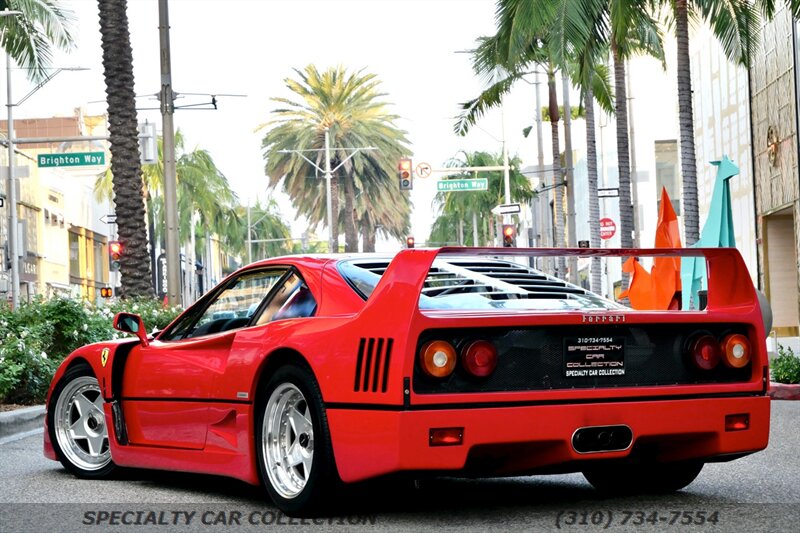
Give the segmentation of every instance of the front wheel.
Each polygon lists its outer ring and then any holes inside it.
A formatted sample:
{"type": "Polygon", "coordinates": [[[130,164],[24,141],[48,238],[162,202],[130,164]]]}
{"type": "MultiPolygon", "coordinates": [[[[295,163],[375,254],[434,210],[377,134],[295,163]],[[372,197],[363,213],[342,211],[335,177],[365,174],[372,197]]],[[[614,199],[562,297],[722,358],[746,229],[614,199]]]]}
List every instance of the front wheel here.
{"type": "Polygon", "coordinates": [[[312,513],[321,509],[335,479],[335,468],[326,416],[319,388],[312,374],[305,368],[291,364],[278,369],[269,380],[257,411],[256,432],[256,445],[259,467],[263,483],[274,503],[286,513],[301,515],[312,513]]]}
{"type": "Polygon", "coordinates": [[[700,461],[685,461],[686,462],[644,463],[601,463],[583,471],[584,476],[590,484],[603,493],[612,494],[628,494],[661,493],[675,492],[687,486],[696,479],[705,464],[700,461]]]}
{"type": "Polygon", "coordinates": [[[84,478],[101,478],[109,476],[115,468],[110,452],[107,422],[103,408],[103,398],[98,382],[88,366],[80,365],[68,370],[53,391],[48,411],[50,434],[57,456],[64,467],[76,476],[84,478]]]}

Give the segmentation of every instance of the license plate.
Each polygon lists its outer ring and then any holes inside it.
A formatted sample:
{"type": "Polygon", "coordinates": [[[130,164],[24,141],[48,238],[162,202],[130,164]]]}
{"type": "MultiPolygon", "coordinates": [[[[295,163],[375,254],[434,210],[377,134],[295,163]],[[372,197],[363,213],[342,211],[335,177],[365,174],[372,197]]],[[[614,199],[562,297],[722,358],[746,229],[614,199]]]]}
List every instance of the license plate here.
{"type": "Polygon", "coordinates": [[[570,337],[564,339],[563,357],[564,361],[564,375],[569,378],[576,377],[609,377],[625,375],[624,354],[624,337],[570,337]]]}

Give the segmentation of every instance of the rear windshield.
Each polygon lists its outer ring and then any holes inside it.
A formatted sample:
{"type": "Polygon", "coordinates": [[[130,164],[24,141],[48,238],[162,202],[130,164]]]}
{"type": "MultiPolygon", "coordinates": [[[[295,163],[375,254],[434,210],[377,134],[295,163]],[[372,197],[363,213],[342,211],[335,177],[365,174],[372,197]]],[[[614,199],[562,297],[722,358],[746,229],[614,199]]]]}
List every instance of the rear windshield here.
{"type": "MultiPolygon", "coordinates": [[[[419,309],[446,309],[479,310],[503,309],[512,310],[570,310],[593,309],[620,309],[622,306],[579,287],[543,273],[524,264],[484,258],[449,258],[440,256],[434,262],[425,281],[419,301],[419,309]]],[[[339,271],[362,298],[368,299],[388,266],[390,259],[354,259],[341,261],[338,265],[339,271]]]]}

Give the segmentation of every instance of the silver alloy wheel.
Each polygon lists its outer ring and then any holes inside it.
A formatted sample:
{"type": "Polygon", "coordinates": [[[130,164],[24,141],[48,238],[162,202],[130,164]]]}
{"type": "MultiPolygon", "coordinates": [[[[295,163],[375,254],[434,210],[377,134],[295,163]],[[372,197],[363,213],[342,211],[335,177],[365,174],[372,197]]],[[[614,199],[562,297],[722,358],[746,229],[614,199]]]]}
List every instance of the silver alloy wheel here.
{"type": "Polygon", "coordinates": [[[55,435],[60,448],[70,463],[81,469],[88,471],[96,471],[108,465],[111,459],[105,415],[103,409],[103,400],[97,379],[90,376],[80,376],[67,383],[59,396],[55,406],[54,419],[55,435]]]}
{"type": "Polygon", "coordinates": [[[300,494],[307,484],[312,467],[314,450],[314,433],[309,405],[301,391],[292,383],[283,383],[273,391],[266,405],[262,429],[261,445],[267,474],[272,488],[284,498],[291,499],[300,494]]]}

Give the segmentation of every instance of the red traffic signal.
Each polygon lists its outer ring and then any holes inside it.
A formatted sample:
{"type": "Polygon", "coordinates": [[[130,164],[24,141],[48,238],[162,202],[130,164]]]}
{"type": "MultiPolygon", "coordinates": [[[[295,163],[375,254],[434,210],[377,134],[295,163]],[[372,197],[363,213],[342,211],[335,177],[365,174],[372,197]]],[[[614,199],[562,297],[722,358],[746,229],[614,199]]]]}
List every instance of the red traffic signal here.
{"type": "Polygon", "coordinates": [[[109,241],[108,245],[109,261],[109,269],[112,271],[118,271],[120,267],[121,258],[123,251],[123,244],[119,241],[109,241]]]}
{"type": "Polygon", "coordinates": [[[415,242],[415,240],[413,236],[409,236],[408,238],[407,236],[406,242],[407,248],[414,248],[415,242]]]}
{"type": "Polygon", "coordinates": [[[102,287],[100,290],[100,296],[103,298],[109,298],[113,297],[113,289],[110,287],[102,287]]]}
{"type": "Polygon", "coordinates": [[[510,224],[504,224],[502,227],[503,247],[515,247],[516,229],[514,225],[510,224]]]}
{"type": "Polygon", "coordinates": [[[412,189],[412,160],[409,158],[400,158],[398,165],[398,173],[400,188],[402,190],[408,190],[412,189]]]}

